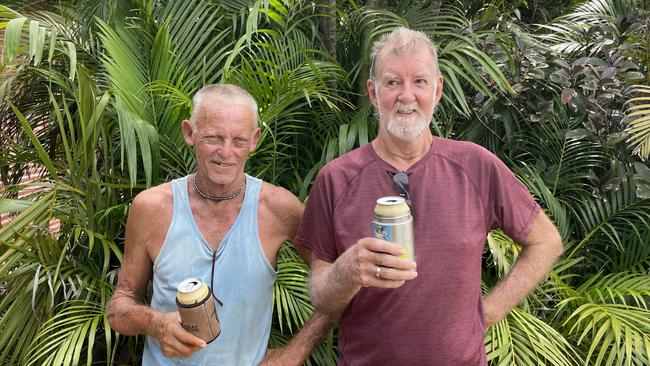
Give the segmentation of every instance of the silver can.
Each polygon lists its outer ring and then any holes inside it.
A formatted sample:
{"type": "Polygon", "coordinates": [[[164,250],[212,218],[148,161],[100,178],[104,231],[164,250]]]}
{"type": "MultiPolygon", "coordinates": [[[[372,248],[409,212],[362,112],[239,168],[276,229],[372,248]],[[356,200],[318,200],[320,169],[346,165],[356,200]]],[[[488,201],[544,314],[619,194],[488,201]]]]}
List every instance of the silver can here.
{"type": "Polygon", "coordinates": [[[413,219],[409,207],[406,203],[404,198],[399,196],[388,196],[377,199],[374,211],[374,218],[372,222],[373,234],[375,238],[382,239],[399,245],[403,248],[405,253],[399,257],[410,259],[416,261],[413,228],[413,219]]]}

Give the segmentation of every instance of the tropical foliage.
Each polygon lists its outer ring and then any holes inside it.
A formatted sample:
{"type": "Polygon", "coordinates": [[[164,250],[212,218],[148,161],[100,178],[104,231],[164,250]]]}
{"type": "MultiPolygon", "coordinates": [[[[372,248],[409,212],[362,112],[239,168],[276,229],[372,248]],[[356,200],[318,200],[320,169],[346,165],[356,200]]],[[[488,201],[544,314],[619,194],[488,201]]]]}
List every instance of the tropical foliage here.
{"type": "MultiPolygon", "coordinates": [[[[316,173],[325,162],[373,139],[376,129],[365,91],[371,42],[400,24],[428,32],[437,43],[446,88],[432,127],[436,135],[478,142],[502,157],[558,225],[565,243],[565,253],[548,278],[502,322],[488,329],[485,340],[490,365],[650,365],[650,143],[648,92],[650,88],[650,7],[641,0],[541,1],[337,1],[273,0],[172,1],[158,0],[69,0],[65,1],[10,1],[0,6],[3,52],[0,67],[0,212],[12,218],[0,231],[0,365],[138,364],[142,349],[141,337],[122,337],[109,328],[105,313],[122,257],[124,223],[131,200],[139,190],[194,171],[193,153],[182,141],[179,122],[189,114],[191,95],[206,83],[233,82],[249,90],[259,102],[262,137],[247,166],[248,173],[287,188],[304,200],[316,173]],[[27,183],[20,181],[26,172],[37,172],[41,178],[27,183]]],[[[312,312],[306,288],[308,269],[288,245],[280,253],[271,346],[283,345],[312,312]]],[[[509,270],[519,251],[518,245],[498,230],[487,237],[483,278],[486,292],[509,270]]],[[[309,364],[332,364],[337,357],[335,330],[311,357],[309,364]]]]}

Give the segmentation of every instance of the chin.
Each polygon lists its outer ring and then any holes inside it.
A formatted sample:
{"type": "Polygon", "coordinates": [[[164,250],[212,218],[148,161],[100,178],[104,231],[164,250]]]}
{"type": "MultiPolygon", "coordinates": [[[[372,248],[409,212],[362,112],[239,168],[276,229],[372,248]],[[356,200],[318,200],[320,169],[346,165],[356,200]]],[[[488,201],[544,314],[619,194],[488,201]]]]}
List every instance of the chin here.
{"type": "Polygon", "coordinates": [[[213,172],[208,172],[207,174],[207,178],[210,182],[211,184],[222,185],[226,185],[231,183],[235,180],[237,175],[232,173],[230,174],[217,173],[213,172]]]}
{"type": "Polygon", "coordinates": [[[428,124],[424,124],[419,121],[411,123],[404,123],[404,121],[397,122],[389,123],[386,126],[387,131],[393,136],[400,139],[405,140],[413,140],[419,137],[427,130],[428,124]]]}

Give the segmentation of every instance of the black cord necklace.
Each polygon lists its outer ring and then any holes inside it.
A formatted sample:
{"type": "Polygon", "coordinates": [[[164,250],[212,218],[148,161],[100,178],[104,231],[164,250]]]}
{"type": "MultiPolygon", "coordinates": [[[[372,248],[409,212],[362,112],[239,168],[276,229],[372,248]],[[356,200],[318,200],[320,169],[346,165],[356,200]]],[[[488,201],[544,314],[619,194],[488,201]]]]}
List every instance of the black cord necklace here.
{"type": "Polygon", "coordinates": [[[201,191],[198,186],[197,182],[196,173],[193,178],[193,184],[195,189],[203,198],[214,201],[221,201],[230,200],[236,198],[243,190],[246,185],[246,180],[245,178],[243,183],[236,192],[228,196],[215,196],[209,195],[201,191]]]}

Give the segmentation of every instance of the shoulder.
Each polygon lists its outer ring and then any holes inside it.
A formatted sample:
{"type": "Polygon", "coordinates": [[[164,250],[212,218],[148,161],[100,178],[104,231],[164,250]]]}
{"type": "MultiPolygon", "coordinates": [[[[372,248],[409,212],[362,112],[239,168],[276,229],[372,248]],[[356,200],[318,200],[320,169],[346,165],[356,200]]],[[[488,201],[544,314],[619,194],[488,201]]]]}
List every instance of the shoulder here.
{"type": "Polygon", "coordinates": [[[302,215],[303,205],[295,195],[286,189],[266,182],[262,182],[260,192],[260,208],[265,210],[268,213],[274,215],[279,215],[283,216],[287,214],[293,215],[297,214],[302,215]]]}
{"type": "Polygon", "coordinates": [[[436,144],[435,153],[439,155],[442,155],[451,160],[457,161],[464,165],[472,162],[476,162],[476,159],[483,160],[489,160],[497,157],[494,154],[484,147],[471,141],[462,141],[443,138],[439,138],[436,144]]]}
{"type": "Polygon", "coordinates": [[[263,243],[268,242],[274,244],[279,248],[283,241],[288,240],[292,240],[303,216],[304,206],[296,196],[286,189],[262,181],[259,203],[258,214],[260,233],[263,243]]]}
{"type": "Polygon", "coordinates": [[[140,207],[144,209],[154,209],[169,205],[172,201],[172,195],[171,183],[163,183],[163,184],[147,189],[137,194],[133,201],[133,205],[140,207]]]}
{"type": "Polygon", "coordinates": [[[147,248],[148,257],[152,262],[157,256],[157,252],[164,239],[172,219],[173,205],[172,192],[170,183],[166,183],[158,186],[147,189],[139,193],[134,199],[131,205],[127,221],[125,237],[125,248],[131,248],[125,251],[131,256],[139,250],[147,248]]]}
{"type": "Polygon", "coordinates": [[[362,172],[377,162],[375,156],[370,147],[370,144],[366,144],[339,157],[327,163],[321,168],[316,177],[314,184],[318,186],[323,185],[330,188],[335,187],[346,186],[359,177],[362,172]]]}
{"type": "Polygon", "coordinates": [[[326,164],[321,170],[324,174],[334,174],[338,172],[342,172],[357,171],[366,166],[374,160],[370,147],[370,143],[360,147],[359,147],[332,160],[326,164]]]}
{"type": "Polygon", "coordinates": [[[150,219],[154,220],[167,212],[171,212],[173,205],[173,196],[171,187],[171,183],[166,183],[147,189],[137,194],[132,203],[130,208],[129,215],[130,218],[145,219],[150,219]]]}
{"type": "Polygon", "coordinates": [[[468,174],[473,175],[477,174],[481,175],[494,173],[495,170],[500,171],[507,167],[497,156],[486,148],[480,145],[470,141],[461,141],[439,138],[436,144],[434,155],[456,165],[468,174]]]}

